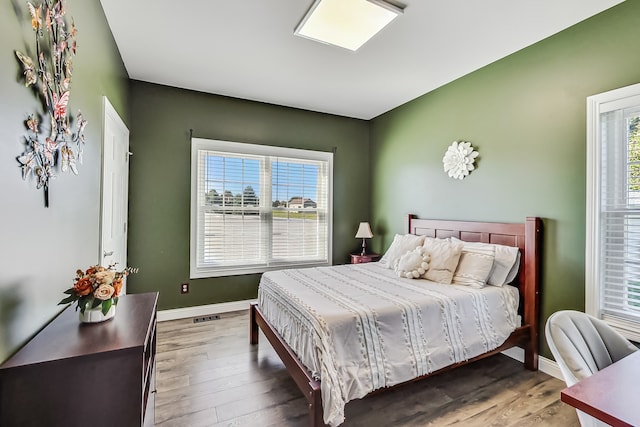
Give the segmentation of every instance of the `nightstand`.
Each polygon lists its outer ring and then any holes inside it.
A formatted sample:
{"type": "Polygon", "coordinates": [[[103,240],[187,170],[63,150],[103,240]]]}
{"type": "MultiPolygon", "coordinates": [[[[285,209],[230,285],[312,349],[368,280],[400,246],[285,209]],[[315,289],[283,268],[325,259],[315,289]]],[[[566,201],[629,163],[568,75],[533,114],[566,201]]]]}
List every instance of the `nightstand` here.
{"type": "Polygon", "coordinates": [[[355,264],[364,263],[374,262],[378,261],[381,257],[379,254],[375,254],[371,253],[372,254],[367,254],[363,255],[359,254],[351,254],[351,264],[355,264]]]}

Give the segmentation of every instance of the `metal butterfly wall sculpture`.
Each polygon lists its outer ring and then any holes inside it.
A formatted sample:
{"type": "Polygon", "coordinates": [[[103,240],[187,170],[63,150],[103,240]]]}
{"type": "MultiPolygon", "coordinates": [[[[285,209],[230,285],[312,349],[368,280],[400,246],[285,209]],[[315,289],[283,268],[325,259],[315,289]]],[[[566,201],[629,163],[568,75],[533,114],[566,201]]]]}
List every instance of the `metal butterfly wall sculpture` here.
{"type": "Polygon", "coordinates": [[[25,87],[36,87],[35,91],[43,106],[44,116],[48,116],[50,126],[48,137],[40,128],[40,114],[30,114],[26,120],[25,152],[16,158],[21,166],[23,179],[35,175],[37,189],[44,188],[45,207],[49,207],[49,192],[50,180],[55,177],[54,170],[60,160],[60,171],[78,174],[77,164],[82,164],[82,151],[85,141],[84,130],[87,123],[79,110],[73,126],[67,111],[72,73],[72,58],[76,53],[76,28],[73,22],[69,25],[65,18],[64,0],[45,0],[38,6],[27,3],[35,36],[35,61],[28,55],[15,50],[17,57],[22,65],[25,87]]]}

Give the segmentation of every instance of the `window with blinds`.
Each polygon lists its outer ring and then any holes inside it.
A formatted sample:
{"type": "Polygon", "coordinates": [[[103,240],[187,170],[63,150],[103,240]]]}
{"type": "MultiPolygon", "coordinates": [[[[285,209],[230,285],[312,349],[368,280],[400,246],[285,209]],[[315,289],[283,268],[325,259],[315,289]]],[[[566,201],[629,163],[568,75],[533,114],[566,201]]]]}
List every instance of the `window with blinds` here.
{"type": "Polygon", "coordinates": [[[190,278],[257,273],[273,269],[308,266],[329,265],[331,257],[332,167],[333,157],[331,153],[193,138],[192,143],[191,249],[190,278]]]}
{"type": "Polygon", "coordinates": [[[588,177],[588,183],[587,242],[587,312],[605,320],[630,339],[640,340],[640,84],[588,98],[590,122],[588,149],[588,167],[591,173],[588,177]]]}

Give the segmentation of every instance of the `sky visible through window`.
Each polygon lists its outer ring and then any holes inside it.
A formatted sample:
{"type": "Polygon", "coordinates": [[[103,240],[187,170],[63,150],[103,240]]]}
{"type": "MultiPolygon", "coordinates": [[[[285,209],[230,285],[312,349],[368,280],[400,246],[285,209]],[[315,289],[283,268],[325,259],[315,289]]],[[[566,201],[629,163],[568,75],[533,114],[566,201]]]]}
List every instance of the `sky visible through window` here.
{"type": "Polygon", "coordinates": [[[329,265],[331,231],[331,202],[332,154],[279,147],[264,147],[250,144],[194,139],[192,146],[192,198],[191,257],[190,273],[192,277],[214,277],[230,275],[256,273],[287,266],[329,265]]]}
{"type": "Polygon", "coordinates": [[[317,202],[318,165],[285,159],[273,160],[272,165],[271,189],[272,193],[271,201],[263,201],[261,195],[261,178],[263,174],[261,170],[261,160],[257,159],[215,155],[206,155],[206,182],[205,191],[208,195],[213,189],[219,196],[229,192],[234,196],[243,195],[248,186],[252,188],[257,198],[263,203],[288,202],[295,198],[302,198],[302,202],[307,199],[317,202]]]}

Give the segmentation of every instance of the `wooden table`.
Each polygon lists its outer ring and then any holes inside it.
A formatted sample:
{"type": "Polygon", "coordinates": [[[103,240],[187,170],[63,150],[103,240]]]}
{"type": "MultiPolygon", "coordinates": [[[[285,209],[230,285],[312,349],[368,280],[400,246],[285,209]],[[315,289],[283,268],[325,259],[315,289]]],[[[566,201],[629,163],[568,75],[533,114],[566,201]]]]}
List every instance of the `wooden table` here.
{"type": "Polygon", "coordinates": [[[622,426],[627,427],[640,426],[640,350],[630,355],[587,378],[561,391],[561,401],[566,403],[598,419],[615,427],[622,426]]]}
{"type": "Polygon", "coordinates": [[[356,264],[363,263],[374,262],[378,261],[381,257],[381,255],[373,253],[368,253],[370,254],[351,254],[351,264],[356,264]]]}

